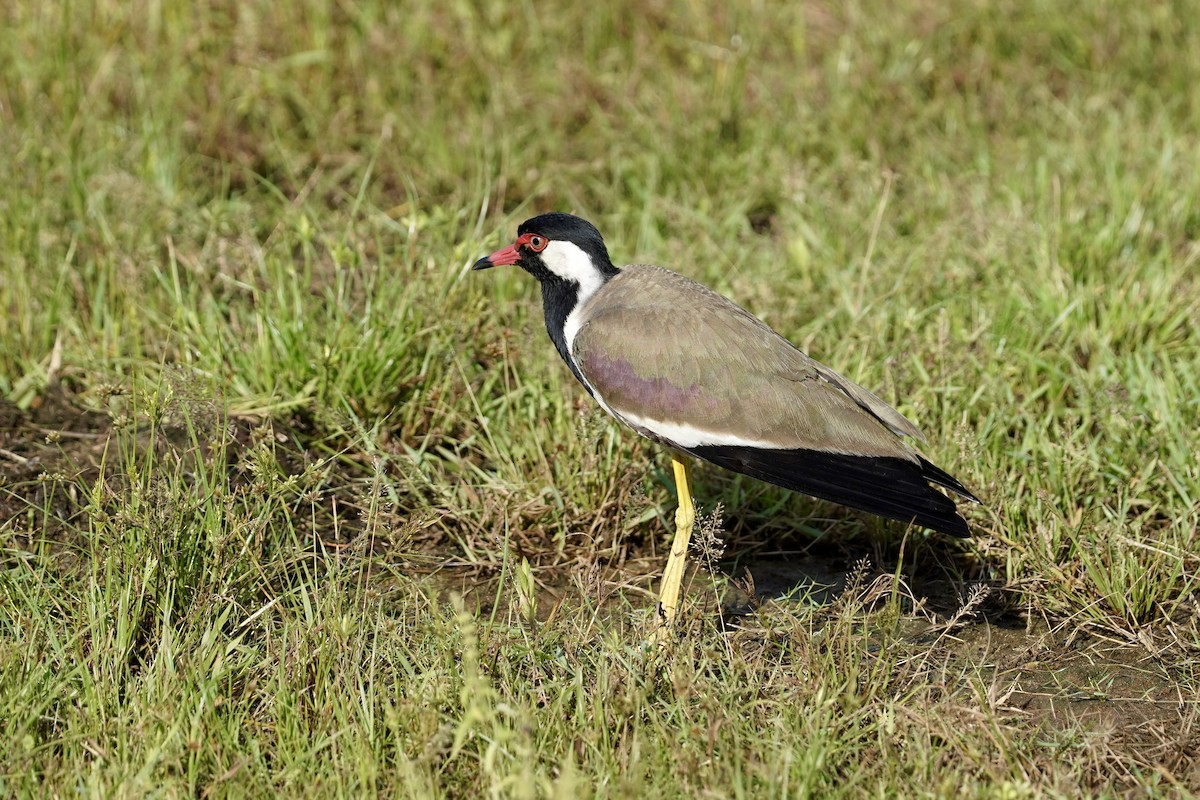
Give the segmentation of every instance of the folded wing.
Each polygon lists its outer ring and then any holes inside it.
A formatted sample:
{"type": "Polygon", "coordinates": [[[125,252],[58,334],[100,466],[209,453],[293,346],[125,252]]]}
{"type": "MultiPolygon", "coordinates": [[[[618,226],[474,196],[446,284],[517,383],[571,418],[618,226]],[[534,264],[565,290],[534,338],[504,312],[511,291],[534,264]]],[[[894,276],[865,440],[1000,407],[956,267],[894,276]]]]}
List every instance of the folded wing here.
{"type": "Polygon", "coordinates": [[[955,535],[969,535],[950,498],[930,486],[931,481],[974,501],[974,497],[963,485],[925,459],[900,437],[922,438],[916,426],[873,394],[813,360],[736,304],[687,278],[656,267],[633,266],[608,282],[582,310],[584,322],[571,345],[572,354],[589,389],[608,410],[643,434],[727,468],[781,486],[891,518],[908,521],[955,535]]]}

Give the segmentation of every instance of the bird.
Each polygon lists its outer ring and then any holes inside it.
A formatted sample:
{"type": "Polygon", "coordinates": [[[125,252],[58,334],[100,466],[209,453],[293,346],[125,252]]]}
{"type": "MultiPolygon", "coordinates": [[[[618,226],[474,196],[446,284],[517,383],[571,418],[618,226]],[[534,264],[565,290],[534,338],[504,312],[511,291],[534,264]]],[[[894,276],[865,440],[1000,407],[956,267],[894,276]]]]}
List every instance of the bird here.
{"type": "Polygon", "coordinates": [[[690,476],[691,457],[810,496],[957,537],[972,535],[954,500],[934,485],[974,504],[981,501],[957,479],[928,460],[907,439],[925,440],[919,428],[874,394],[813,359],[740,305],[688,277],[655,265],[614,266],[598,228],[583,218],[553,211],[523,221],[512,244],[473,263],[473,271],[515,264],[540,283],[546,328],[553,345],[574,376],[602,409],[641,435],[670,449],[677,498],[676,527],[658,599],[658,635],[668,636],[678,615],[687,551],[696,516],[690,476]]]}

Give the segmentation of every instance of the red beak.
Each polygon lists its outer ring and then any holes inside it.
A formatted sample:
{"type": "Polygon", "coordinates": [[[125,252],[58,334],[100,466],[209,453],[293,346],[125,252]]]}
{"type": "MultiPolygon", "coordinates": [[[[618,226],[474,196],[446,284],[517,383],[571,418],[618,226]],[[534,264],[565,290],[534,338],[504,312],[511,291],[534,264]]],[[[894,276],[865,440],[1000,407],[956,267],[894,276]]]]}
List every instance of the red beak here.
{"type": "Polygon", "coordinates": [[[479,270],[488,269],[495,266],[509,265],[516,264],[520,259],[520,254],[515,244],[495,252],[490,255],[475,262],[472,268],[474,270],[479,270]]]}

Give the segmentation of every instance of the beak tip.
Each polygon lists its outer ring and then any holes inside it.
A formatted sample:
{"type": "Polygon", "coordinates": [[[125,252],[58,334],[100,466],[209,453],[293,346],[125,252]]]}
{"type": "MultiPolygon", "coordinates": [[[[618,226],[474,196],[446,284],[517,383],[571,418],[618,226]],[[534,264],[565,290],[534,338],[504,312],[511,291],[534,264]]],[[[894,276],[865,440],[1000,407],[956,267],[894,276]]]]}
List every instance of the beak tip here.
{"type": "Polygon", "coordinates": [[[520,262],[520,254],[515,245],[502,249],[476,261],[472,267],[473,271],[488,269],[498,266],[517,264],[520,262]]]}

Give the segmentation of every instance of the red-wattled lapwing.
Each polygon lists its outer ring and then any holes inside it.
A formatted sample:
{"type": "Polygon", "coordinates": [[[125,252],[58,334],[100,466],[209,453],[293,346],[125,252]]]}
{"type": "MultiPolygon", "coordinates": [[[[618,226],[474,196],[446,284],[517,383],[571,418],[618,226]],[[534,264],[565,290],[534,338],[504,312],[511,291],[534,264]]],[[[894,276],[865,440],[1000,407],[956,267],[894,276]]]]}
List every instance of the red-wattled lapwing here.
{"type": "Polygon", "coordinates": [[[937,484],[966,499],[980,502],[969,490],[906,443],[902,437],[923,438],[916,426],[872,393],[810,358],[752,314],[701,284],[657,266],[614,267],[598,229],[584,219],[561,213],[549,213],[524,221],[513,244],[474,263],[474,270],[517,264],[541,283],[546,326],[551,340],[574,375],[606,411],[647,438],[673,448],[673,470],[678,496],[675,536],[664,575],[660,599],[660,631],[669,628],[676,615],[694,514],[687,463],[676,454],[687,454],[776,485],[886,517],[964,538],[971,533],[952,500],[930,484],[937,484]]]}

